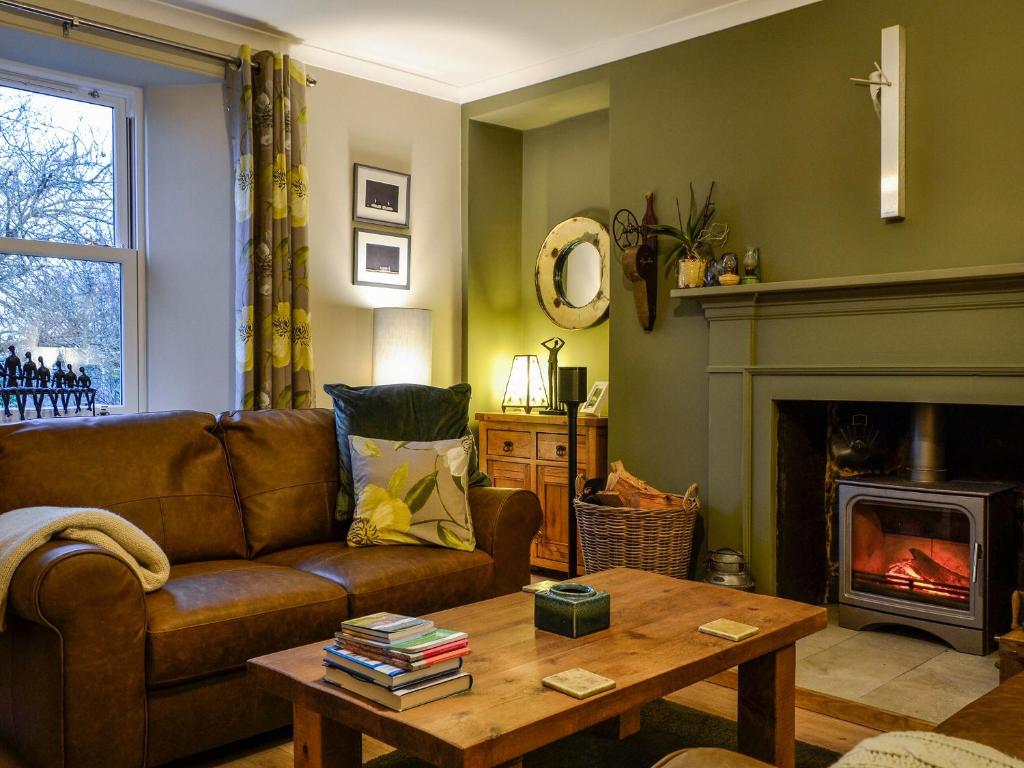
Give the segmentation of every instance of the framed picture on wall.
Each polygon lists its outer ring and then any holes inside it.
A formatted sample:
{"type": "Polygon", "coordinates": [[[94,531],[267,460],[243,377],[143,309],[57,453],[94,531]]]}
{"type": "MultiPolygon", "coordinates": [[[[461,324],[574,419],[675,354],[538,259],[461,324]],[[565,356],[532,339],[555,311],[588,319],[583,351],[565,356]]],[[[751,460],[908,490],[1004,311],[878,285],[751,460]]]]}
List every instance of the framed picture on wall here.
{"type": "Polygon", "coordinates": [[[595,415],[600,415],[604,407],[607,397],[608,385],[608,381],[598,381],[593,384],[586,401],[580,408],[580,413],[595,415]]]}
{"type": "Polygon", "coordinates": [[[409,207],[411,175],[356,163],[353,172],[353,218],[358,221],[401,227],[409,227],[409,207]]]}
{"type": "Polygon", "coordinates": [[[410,286],[410,257],[411,239],[409,235],[356,228],[353,233],[353,283],[357,285],[383,287],[409,290],[410,286]]]}

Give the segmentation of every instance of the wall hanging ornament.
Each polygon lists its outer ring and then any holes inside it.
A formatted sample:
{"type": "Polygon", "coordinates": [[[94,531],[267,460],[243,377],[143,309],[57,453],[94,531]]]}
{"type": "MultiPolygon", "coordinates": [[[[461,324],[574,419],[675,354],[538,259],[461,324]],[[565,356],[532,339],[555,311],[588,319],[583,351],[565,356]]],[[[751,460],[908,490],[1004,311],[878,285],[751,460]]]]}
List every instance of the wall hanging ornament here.
{"type": "Polygon", "coordinates": [[[643,224],[639,224],[633,213],[627,209],[620,209],[614,217],[613,232],[616,243],[622,253],[622,265],[624,274],[631,282],[635,308],[639,322],[645,331],[653,330],[656,317],[657,295],[657,237],[648,233],[648,227],[658,223],[653,210],[654,193],[646,193],[647,207],[643,219],[643,224]]]}
{"type": "Polygon", "coordinates": [[[875,70],[866,78],[851,77],[850,81],[859,86],[867,87],[874,108],[880,120],[881,146],[880,187],[880,214],[882,219],[888,222],[902,221],[905,215],[905,106],[906,40],[904,28],[899,24],[881,29],[881,64],[875,61],[875,70]]]}
{"type": "Polygon", "coordinates": [[[545,314],[559,327],[570,329],[584,329],[599,324],[607,318],[610,300],[610,236],[606,227],[594,219],[583,217],[573,217],[558,224],[549,232],[538,253],[535,270],[535,284],[538,301],[545,314]]]}

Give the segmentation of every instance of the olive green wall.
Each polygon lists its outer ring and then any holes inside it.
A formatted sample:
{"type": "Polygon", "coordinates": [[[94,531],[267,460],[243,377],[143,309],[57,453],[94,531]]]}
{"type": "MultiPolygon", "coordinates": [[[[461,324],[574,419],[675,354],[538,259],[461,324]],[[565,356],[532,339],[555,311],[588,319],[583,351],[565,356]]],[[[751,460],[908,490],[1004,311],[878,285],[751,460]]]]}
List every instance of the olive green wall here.
{"type": "Polygon", "coordinates": [[[574,215],[590,216],[602,222],[608,222],[609,178],[608,111],[602,110],[540,128],[519,131],[470,119],[464,126],[466,171],[463,177],[472,193],[466,205],[467,235],[466,370],[474,391],[473,411],[498,411],[513,354],[538,354],[545,372],[546,352],[539,343],[555,335],[567,341],[559,359],[562,365],[586,365],[590,381],[609,379],[609,324],[605,322],[591,329],[571,330],[558,327],[542,311],[536,297],[534,271],[538,249],[553,225],[574,215]]]}
{"type": "MultiPolygon", "coordinates": [[[[781,280],[1020,261],[1024,236],[1024,146],[1019,129],[1024,122],[1024,62],[1019,36],[1024,26],[1024,4],[1016,0],[825,0],[819,3],[618,62],[586,73],[464,106],[463,118],[567,88],[589,78],[609,80],[610,211],[627,206],[640,215],[645,191],[655,190],[661,221],[673,221],[675,195],[685,207],[690,179],[702,190],[714,178],[720,220],[732,225],[731,250],[749,243],[761,246],[765,280],[781,280]],[[864,89],[849,84],[849,76],[866,76],[879,54],[881,27],[904,24],[907,41],[907,220],[889,225],[879,221],[879,125],[864,89]]],[[[623,458],[633,471],[661,487],[682,491],[690,480],[707,480],[708,409],[707,325],[697,302],[671,300],[662,280],[657,326],[646,335],[634,317],[628,285],[617,272],[613,274],[610,334],[610,455],[623,458]]],[[[471,210],[478,188],[470,184],[465,193],[471,210]]],[[[466,256],[475,263],[480,255],[469,248],[466,256]]],[[[466,221],[470,231],[478,225],[471,215],[466,221]]],[[[819,338],[827,345],[827,323],[819,338]]],[[[979,325],[978,333],[1000,332],[979,325]]]]}
{"type": "Polygon", "coordinates": [[[588,329],[570,330],[559,327],[548,318],[537,301],[534,275],[539,248],[550,230],[559,222],[576,215],[587,216],[608,224],[609,183],[608,111],[603,110],[523,133],[523,162],[521,268],[522,313],[523,320],[522,352],[539,354],[543,364],[547,353],[538,343],[553,336],[562,337],[567,344],[559,354],[560,365],[588,367],[588,381],[608,380],[609,362],[609,325],[607,321],[588,329]]]}
{"type": "Polygon", "coordinates": [[[474,193],[470,201],[463,200],[463,213],[465,252],[473,255],[464,272],[464,371],[473,388],[472,411],[490,411],[500,407],[500,397],[512,356],[520,352],[522,309],[520,257],[522,177],[522,137],[519,131],[481,123],[464,123],[463,142],[463,180],[474,193]]]}

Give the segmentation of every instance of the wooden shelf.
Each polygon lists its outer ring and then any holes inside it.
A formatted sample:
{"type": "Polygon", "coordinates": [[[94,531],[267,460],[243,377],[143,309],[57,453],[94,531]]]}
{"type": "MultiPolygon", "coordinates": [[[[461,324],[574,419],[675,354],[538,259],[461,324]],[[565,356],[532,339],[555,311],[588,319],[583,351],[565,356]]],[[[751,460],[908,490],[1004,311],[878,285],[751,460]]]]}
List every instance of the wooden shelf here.
{"type": "Polygon", "coordinates": [[[976,267],[964,267],[841,277],[770,282],[732,286],[721,286],[671,290],[670,295],[674,298],[703,300],[714,297],[740,297],[767,294],[866,289],[957,282],[997,281],[1024,277],[1024,262],[976,267]]]}

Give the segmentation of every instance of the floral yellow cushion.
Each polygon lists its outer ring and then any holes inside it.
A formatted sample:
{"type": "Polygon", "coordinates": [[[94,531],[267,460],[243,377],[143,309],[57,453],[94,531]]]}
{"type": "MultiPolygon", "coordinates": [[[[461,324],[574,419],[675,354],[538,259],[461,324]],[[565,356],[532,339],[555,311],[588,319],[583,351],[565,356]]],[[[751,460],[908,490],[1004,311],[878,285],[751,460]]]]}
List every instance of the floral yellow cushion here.
{"type": "Polygon", "coordinates": [[[428,544],[469,551],[476,547],[466,491],[470,461],[474,447],[472,437],[431,442],[395,441],[349,436],[356,503],[354,518],[347,536],[348,546],[361,546],[395,544],[428,544]]]}

